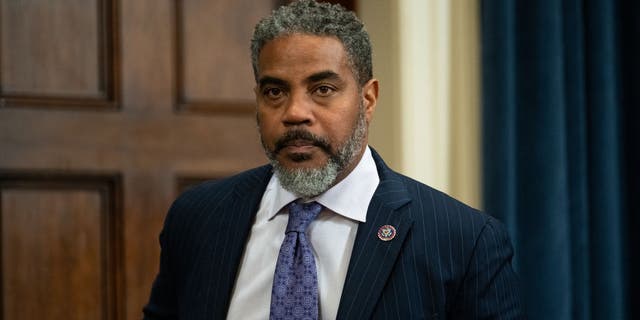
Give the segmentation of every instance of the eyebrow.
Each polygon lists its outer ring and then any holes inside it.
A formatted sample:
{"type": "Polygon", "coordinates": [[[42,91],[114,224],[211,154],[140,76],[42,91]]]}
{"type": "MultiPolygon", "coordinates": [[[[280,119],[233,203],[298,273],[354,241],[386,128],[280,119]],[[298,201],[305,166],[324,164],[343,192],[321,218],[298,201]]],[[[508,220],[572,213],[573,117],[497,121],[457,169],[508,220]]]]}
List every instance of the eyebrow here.
{"type": "MultiPolygon", "coordinates": [[[[323,71],[315,73],[309,76],[304,82],[312,83],[321,81],[326,80],[341,80],[340,75],[332,71],[328,70],[327,71],[323,71]]],[[[260,88],[270,84],[273,85],[287,87],[290,85],[286,81],[279,78],[274,77],[270,76],[264,76],[258,79],[258,84],[260,88]]]]}
{"type": "Polygon", "coordinates": [[[271,84],[279,86],[288,86],[287,82],[281,79],[269,76],[263,76],[265,77],[261,77],[258,81],[258,84],[260,88],[264,87],[266,85],[271,84]]]}
{"type": "Polygon", "coordinates": [[[313,74],[307,78],[307,82],[318,82],[324,80],[340,80],[340,76],[336,73],[332,71],[328,70],[327,71],[323,71],[313,74]]]}

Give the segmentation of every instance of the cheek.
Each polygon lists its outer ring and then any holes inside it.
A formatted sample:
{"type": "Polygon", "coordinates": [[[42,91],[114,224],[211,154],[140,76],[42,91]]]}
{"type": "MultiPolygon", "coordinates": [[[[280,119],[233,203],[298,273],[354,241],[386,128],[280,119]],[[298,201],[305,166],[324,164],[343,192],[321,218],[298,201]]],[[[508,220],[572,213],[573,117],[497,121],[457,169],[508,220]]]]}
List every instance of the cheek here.
{"type": "Polygon", "coordinates": [[[271,123],[268,118],[260,117],[259,114],[257,118],[258,120],[258,130],[262,140],[266,144],[270,146],[274,145],[274,141],[278,138],[280,134],[278,128],[271,123]]]}
{"type": "Polygon", "coordinates": [[[258,107],[257,112],[257,119],[262,123],[273,125],[280,122],[280,121],[282,117],[280,109],[265,107],[258,107]]]}
{"type": "Polygon", "coordinates": [[[348,113],[342,113],[339,115],[326,120],[324,133],[325,135],[333,145],[334,147],[338,147],[344,143],[351,136],[355,119],[353,114],[348,113]]]}

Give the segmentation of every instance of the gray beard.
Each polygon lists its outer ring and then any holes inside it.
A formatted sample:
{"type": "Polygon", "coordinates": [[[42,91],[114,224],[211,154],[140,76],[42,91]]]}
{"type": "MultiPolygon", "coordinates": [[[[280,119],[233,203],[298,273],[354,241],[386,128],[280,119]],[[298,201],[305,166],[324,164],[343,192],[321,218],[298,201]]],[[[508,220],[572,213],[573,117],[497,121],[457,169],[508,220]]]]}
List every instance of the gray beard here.
{"type": "Polygon", "coordinates": [[[333,186],[339,174],[350,164],[354,161],[364,142],[367,126],[363,104],[359,108],[358,118],[350,137],[343,146],[339,147],[336,153],[329,154],[329,158],[326,164],[318,168],[287,168],[281,165],[274,154],[265,147],[265,151],[283,188],[304,199],[308,199],[316,196],[324,192],[333,186]]]}

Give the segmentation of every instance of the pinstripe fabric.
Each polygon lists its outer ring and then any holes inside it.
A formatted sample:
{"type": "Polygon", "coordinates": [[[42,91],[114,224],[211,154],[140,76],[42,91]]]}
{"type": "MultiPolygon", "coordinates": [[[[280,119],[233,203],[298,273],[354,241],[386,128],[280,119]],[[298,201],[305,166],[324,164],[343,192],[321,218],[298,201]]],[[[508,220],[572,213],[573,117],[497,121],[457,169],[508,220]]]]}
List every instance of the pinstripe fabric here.
{"type": "MultiPolygon", "coordinates": [[[[359,226],[338,312],[337,319],[522,319],[516,276],[511,267],[512,246],[503,227],[498,221],[463,204],[425,185],[391,171],[374,150],[373,154],[380,177],[380,184],[370,204],[366,223],[359,226]],[[384,243],[377,236],[378,227],[392,224],[397,230],[396,238],[384,243]]],[[[222,181],[203,184],[183,194],[170,209],[160,240],[162,249],[160,270],[153,287],[149,303],[145,308],[145,319],[223,319],[227,311],[231,293],[245,243],[261,198],[271,174],[270,167],[264,166],[222,181]]]]}
{"type": "Polygon", "coordinates": [[[507,235],[502,225],[494,219],[467,206],[444,194],[409,178],[400,175],[387,168],[374,152],[381,182],[369,208],[367,223],[360,225],[356,239],[337,319],[522,319],[516,276],[511,267],[512,249],[507,235]],[[387,224],[396,226],[398,236],[390,242],[378,241],[376,234],[378,227],[387,224]]]}
{"type": "Polygon", "coordinates": [[[149,303],[145,308],[145,319],[225,319],[233,286],[247,236],[264,190],[271,175],[271,167],[265,166],[244,173],[230,179],[202,184],[187,191],[176,200],[170,209],[160,236],[161,252],[160,269],[152,289],[149,303]]]}

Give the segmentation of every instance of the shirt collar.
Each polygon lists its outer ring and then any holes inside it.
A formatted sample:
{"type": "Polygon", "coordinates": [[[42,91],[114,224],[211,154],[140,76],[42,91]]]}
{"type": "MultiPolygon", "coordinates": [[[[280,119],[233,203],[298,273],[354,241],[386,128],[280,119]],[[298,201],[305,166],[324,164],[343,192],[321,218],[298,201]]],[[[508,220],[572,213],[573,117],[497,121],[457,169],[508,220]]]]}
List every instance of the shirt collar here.
{"type": "MultiPolygon", "coordinates": [[[[370,150],[368,146],[358,164],[347,177],[331,188],[309,201],[316,201],[328,209],[347,218],[361,222],[366,222],[366,215],[370,201],[380,181],[375,163],[370,150]]],[[[297,196],[282,187],[275,173],[270,180],[263,196],[263,203],[266,207],[266,218],[270,220],[285,206],[298,198],[297,196]]]]}

